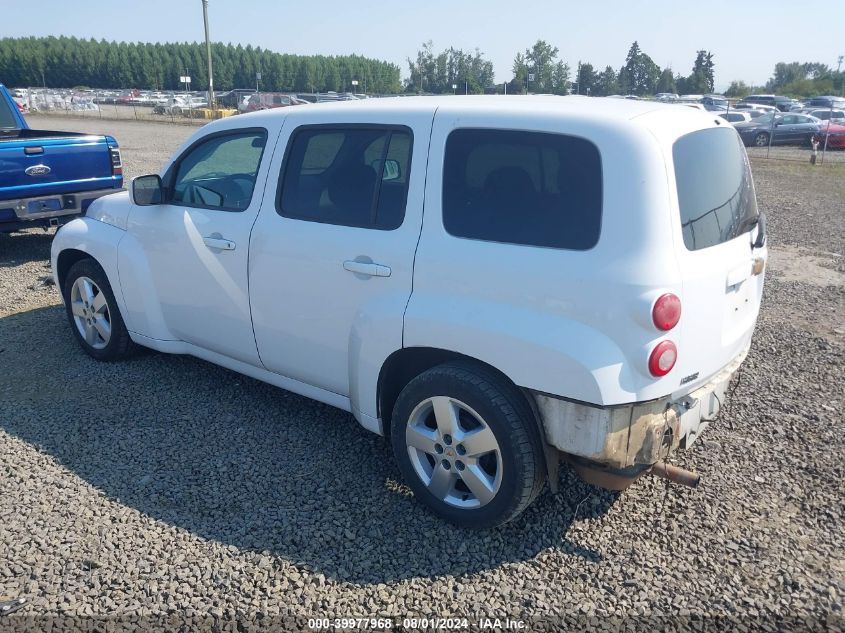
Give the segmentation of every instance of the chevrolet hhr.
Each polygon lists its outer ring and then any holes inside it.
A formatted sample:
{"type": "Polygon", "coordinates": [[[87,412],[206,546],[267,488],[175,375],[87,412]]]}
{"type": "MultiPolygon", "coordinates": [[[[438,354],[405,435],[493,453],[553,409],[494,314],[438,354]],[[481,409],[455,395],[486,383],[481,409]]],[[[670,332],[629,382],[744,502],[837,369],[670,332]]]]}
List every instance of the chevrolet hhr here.
{"type": "Polygon", "coordinates": [[[60,228],[52,245],[52,268],[74,337],[91,357],[104,361],[121,359],[137,345],[168,353],[189,354],[350,412],[365,429],[388,436],[399,468],[420,503],[455,524],[484,529],[513,519],[531,503],[547,481],[556,492],[561,460],[588,482],[621,490],[647,472],[692,485],[697,475],[666,463],[674,451],[690,447],[723,408],[731,379],[748,352],[761,301],[767,255],[765,217],[758,212],[747,155],[735,128],[714,114],[668,104],[582,97],[510,97],[387,98],[276,109],[215,121],[196,131],[157,175],[135,177],[130,190],[96,200],[85,215],[60,228]]]}

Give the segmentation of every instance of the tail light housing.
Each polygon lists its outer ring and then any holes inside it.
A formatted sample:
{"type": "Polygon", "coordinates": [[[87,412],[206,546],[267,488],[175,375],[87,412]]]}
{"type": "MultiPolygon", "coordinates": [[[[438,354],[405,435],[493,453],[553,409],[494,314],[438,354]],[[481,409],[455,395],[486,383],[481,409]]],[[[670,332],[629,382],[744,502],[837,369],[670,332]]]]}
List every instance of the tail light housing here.
{"type": "Polygon", "coordinates": [[[112,167],[112,175],[123,175],[122,165],[122,161],[120,151],[117,147],[109,146],[109,149],[112,167]]]}
{"type": "Polygon", "coordinates": [[[648,363],[648,367],[651,374],[656,377],[662,377],[669,373],[675,365],[677,358],[677,346],[671,341],[667,340],[663,340],[655,346],[649,357],[648,363]]]}
{"type": "Polygon", "coordinates": [[[672,329],[678,324],[681,314],[681,301],[674,293],[667,293],[662,295],[656,300],[652,309],[652,319],[654,324],[659,330],[668,331],[672,329]]]}

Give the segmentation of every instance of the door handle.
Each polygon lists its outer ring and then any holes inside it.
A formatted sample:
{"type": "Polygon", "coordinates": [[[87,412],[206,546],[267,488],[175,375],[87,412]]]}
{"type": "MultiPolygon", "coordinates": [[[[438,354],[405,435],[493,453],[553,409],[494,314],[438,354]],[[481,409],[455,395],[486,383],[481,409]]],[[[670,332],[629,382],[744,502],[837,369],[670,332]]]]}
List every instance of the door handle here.
{"type": "Polygon", "coordinates": [[[347,271],[368,276],[383,277],[388,277],[391,275],[391,271],[390,267],[370,262],[363,262],[352,260],[343,261],[343,268],[347,271]]]}
{"type": "Polygon", "coordinates": [[[222,250],[233,250],[236,248],[236,244],[232,241],[224,238],[214,237],[203,237],[203,241],[206,246],[210,248],[222,250]]]}

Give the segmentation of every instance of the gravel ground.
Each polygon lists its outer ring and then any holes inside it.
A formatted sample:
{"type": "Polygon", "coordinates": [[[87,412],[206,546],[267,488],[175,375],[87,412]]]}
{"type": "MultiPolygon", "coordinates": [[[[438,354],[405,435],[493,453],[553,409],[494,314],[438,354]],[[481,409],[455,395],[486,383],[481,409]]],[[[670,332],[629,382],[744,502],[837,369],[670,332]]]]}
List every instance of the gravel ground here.
{"type": "MultiPolygon", "coordinates": [[[[666,626],[785,630],[842,629],[845,588],[845,491],[843,402],[845,167],[812,167],[797,162],[753,161],[761,208],[769,215],[772,255],[764,306],[754,344],[727,412],[690,451],[678,454],[676,462],[703,474],[701,486],[693,491],[646,476],[620,496],[587,486],[562,468],[559,484],[567,495],[545,493],[522,517],[498,530],[475,534],[441,523],[421,509],[401,484],[386,441],[359,428],[348,414],[191,358],[145,353],[128,362],[101,365],[85,356],[72,338],[54,287],[45,282],[51,234],[38,231],[0,237],[0,496],[0,600],[22,596],[30,601],[18,614],[0,621],[0,629],[46,628],[47,617],[77,617],[166,629],[164,616],[207,629],[236,616],[262,627],[283,626],[280,616],[468,616],[511,616],[539,629],[540,618],[581,629],[630,627],[645,630],[666,626]]],[[[121,142],[128,176],[152,171],[193,129],[159,124],[53,119],[62,128],[111,133],[121,142]]]]}

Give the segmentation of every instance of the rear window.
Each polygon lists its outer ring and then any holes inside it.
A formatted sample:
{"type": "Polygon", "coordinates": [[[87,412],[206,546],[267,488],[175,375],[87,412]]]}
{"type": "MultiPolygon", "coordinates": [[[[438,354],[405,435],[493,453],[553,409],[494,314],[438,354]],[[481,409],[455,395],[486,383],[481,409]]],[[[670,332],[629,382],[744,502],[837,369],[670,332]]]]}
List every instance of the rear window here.
{"type": "Polygon", "coordinates": [[[748,231],[757,220],[758,212],[749,164],[738,134],[731,128],[712,128],[693,132],[681,137],[673,145],[673,156],[684,242],[688,250],[698,250],[726,242],[748,231]]]}
{"type": "Polygon", "coordinates": [[[602,172],[599,151],[591,142],[578,137],[534,132],[485,129],[459,129],[450,133],[445,149],[443,196],[443,220],[446,231],[457,237],[514,244],[586,251],[596,245],[599,237],[602,205],[602,172]]]}
{"type": "Polygon", "coordinates": [[[6,101],[0,97],[0,129],[12,129],[20,127],[13,111],[6,101]]]}

